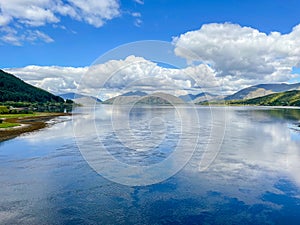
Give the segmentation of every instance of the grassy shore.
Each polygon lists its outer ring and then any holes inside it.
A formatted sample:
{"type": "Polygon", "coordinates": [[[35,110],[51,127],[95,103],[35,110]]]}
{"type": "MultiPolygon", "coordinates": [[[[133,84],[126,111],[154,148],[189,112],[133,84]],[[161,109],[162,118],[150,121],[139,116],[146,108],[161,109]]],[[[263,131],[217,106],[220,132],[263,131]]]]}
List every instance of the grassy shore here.
{"type": "Polygon", "coordinates": [[[20,126],[20,125],[21,124],[17,123],[4,122],[0,124],[0,128],[10,128],[20,126]]]}
{"type": "Polygon", "coordinates": [[[68,113],[34,113],[30,114],[0,114],[0,119],[4,120],[3,121],[0,125],[0,142],[16,137],[24,133],[35,131],[43,128],[47,126],[46,122],[53,118],[60,116],[62,116],[71,115],[68,113]]]}

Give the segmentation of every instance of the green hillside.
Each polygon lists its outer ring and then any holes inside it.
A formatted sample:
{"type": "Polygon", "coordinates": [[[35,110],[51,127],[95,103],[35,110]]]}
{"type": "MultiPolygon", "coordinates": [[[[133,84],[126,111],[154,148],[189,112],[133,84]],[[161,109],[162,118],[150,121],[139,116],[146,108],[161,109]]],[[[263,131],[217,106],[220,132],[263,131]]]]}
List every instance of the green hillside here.
{"type": "Polygon", "coordinates": [[[118,96],[107,100],[103,102],[103,104],[107,104],[126,105],[136,104],[141,105],[163,105],[180,104],[184,104],[185,102],[181,99],[172,95],[166,93],[160,92],[153,93],[148,95],[145,92],[145,95],[141,94],[139,95],[141,96],[135,95],[135,93],[139,93],[134,91],[134,95],[131,95],[130,93],[123,95],[118,96]]]}
{"type": "Polygon", "coordinates": [[[289,91],[278,93],[268,95],[261,97],[251,99],[243,100],[238,100],[226,101],[226,103],[231,104],[239,104],[252,105],[271,106],[300,106],[300,91],[296,90],[292,91],[289,91]]]}
{"type": "Polygon", "coordinates": [[[264,96],[275,93],[279,93],[289,91],[296,90],[300,90],[300,83],[289,84],[283,83],[277,84],[279,83],[274,83],[276,84],[260,84],[248,87],[240,90],[232,95],[225,97],[225,100],[242,100],[255,98],[264,96]]]}
{"type": "Polygon", "coordinates": [[[31,85],[26,83],[20,79],[11,74],[7,73],[2,70],[0,70],[0,102],[12,101],[13,102],[29,102],[34,103],[32,102],[44,103],[48,102],[59,103],[63,103],[64,99],[58,96],[56,96],[44,90],[35,87],[31,85]]]}

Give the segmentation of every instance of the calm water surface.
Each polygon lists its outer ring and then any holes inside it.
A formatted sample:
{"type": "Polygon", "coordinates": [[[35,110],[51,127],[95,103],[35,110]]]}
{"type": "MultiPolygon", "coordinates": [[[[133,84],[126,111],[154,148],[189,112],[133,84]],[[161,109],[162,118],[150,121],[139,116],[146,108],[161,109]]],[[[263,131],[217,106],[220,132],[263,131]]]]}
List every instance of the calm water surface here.
{"type": "MultiPolygon", "coordinates": [[[[300,119],[300,109],[280,109],[245,107],[233,107],[226,109],[226,128],[223,143],[217,156],[208,169],[199,172],[199,163],[210,139],[211,129],[214,122],[209,108],[199,106],[196,110],[199,116],[198,123],[190,123],[187,130],[187,137],[180,136],[181,126],[189,121],[188,114],[181,123],[178,113],[172,108],[165,107],[147,108],[136,108],[130,112],[130,128],[135,137],[123,135],[121,142],[117,134],[126,132],[122,126],[113,131],[111,124],[112,106],[99,106],[96,110],[96,122],[90,125],[89,114],[77,115],[80,119],[76,126],[82,126],[82,134],[74,138],[72,119],[67,117],[57,118],[52,121],[53,125],[45,129],[0,143],[0,224],[300,224],[300,128],[298,127],[300,119]],[[184,153],[189,154],[192,147],[189,144],[194,134],[199,132],[200,136],[194,154],[186,166],[172,177],[153,185],[135,187],[122,185],[106,179],[94,171],[83,158],[76,144],[77,141],[91,149],[96,148],[99,139],[114,159],[126,164],[144,166],[156,164],[171,156],[180,139],[186,139],[184,153]],[[130,146],[147,150],[140,151],[132,150],[130,146]],[[149,126],[162,128],[151,132],[149,126]]],[[[215,108],[215,113],[224,114],[224,108],[215,108]]],[[[122,120],[122,108],[117,116],[122,120]]],[[[127,175],[119,171],[122,178],[127,175]]]]}

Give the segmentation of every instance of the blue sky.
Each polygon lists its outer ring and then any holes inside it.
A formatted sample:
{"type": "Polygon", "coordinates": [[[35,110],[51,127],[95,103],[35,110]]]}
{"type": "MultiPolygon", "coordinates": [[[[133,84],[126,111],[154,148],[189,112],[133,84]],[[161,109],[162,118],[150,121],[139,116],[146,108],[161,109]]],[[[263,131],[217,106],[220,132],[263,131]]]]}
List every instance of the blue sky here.
{"type": "Polygon", "coordinates": [[[226,22],[237,23],[243,26],[250,26],[264,32],[278,31],[282,33],[290,32],[293,27],[300,22],[300,16],[299,11],[300,5],[300,1],[294,0],[262,0],[258,1],[248,0],[212,0],[208,1],[198,0],[178,0],[174,1],[160,0],[145,0],[144,4],[139,4],[131,0],[120,0],[120,7],[121,15],[113,19],[106,22],[103,26],[98,28],[83,22],[76,21],[68,17],[61,16],[61,22],[57,23],[50,23],[37,28],[50,36],[55,41],[50,43],[39,42],[35,43],[26,42],[19,46],[15,46],[8,43],[2,42],[1,45],[2,52],[0,60],[2,68],[13,67],[20,67],[28,65],[49,65],[72,66],[84,66],[88,65],[100,55],[111,49],[123,44],[134,41],[143,40],[158,40],[171,41],[171,38],[187,31],[199,29],[202,24],[216,22],[226,22]],[[139,27],[134,25],[136,19],[129,14],[136,12],[140,13],[142,22],[139,27]],[[66,30],[59,28],[53,28],[53,24],[66,27],[66,30]]]}
{"type": "MultiPolygon", "coordinates": [[[[22,0],[14,1],[0,0],[0,45],[2,53],[0,57],[1,68],[7,69],[25,80],[54,92],[59,92],[53,90],[45,84],[27,77],[22,69],[31,65],[39,66],[40,72],[48,66],[80,68],[87,67],[97,58],[106,52],[123,44],[144,40],[160,40],[172,42],[173,37],[180,37],[190,31],[194,32],[191,38],[197,38],[196,31],[201,30],[202,26],[213,23],[220,24],[230,23],[240,26],[239,33],[243,27],[250,27],[252,31],[256,30],[267,36],[274,31],[279,32],[283,40],[285,34],[290,34],[291,38],[295,39],[292,33],[294,27],[300,24],[300,0],[262,0],[258,1],[250,0],[212,0],[208,1],[198,0],[111,0],[88,1],[78,0],[22,0]],[[32,14],[24,12],[34,9],[32,14]]],[[[276,74],[289,67],[291,71],[284,73],[298,74],[300,62],[284,62],[284,66],[279,67],[271,73],[264,73],[264,78],[253,77],[251,68],[238,71],[232,68],[221,68],[220,59],[212,59],[208,56],[202,61],[215,66],[215,75],[225,77],[227,82],[234,82],[239,88],[254,84],[260,80],[264,82],[278,82],[299,81],[299,78],[286,75],[276,79],[276,74]],[[235,74],[242,74],[247,71],[244,77],[239,77],[235,74]]],[[[180,39],[179,43],[192,48],[198,49],[204,46],[192,46],[180,39]]],[[[51,78],[51,73],[43,75],[40,79],[45,78],[51,78]]],[[[224,28],[210,26],[209,29],[222,29],[224,28]]],[[[285,55],[276,55],[276,59],[287,56],[285,55]]],[[[267,71],[271,65],[267,65],[263,70],[267,71]]],[[[228,91],[234,91],[233,87],[227,87],[228,91]]],[[[227,31],[235,28],[225,26],[227,31]]],[[[179,56],[185,58],[184,54],[178,53],[179,56]]]]}

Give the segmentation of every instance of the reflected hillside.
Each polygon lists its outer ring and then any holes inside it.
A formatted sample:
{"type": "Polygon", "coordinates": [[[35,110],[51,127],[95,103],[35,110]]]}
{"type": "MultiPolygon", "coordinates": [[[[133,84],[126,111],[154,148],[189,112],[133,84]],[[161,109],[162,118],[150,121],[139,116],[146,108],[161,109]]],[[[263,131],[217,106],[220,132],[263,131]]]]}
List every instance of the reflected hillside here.
{"type": "Polygon", "coordinates": [[[253,110],[252,113],[256,115],[258,117],[264,116],[267,117],[271,117],[276,118],[282,120],[289,120],[295,122],[300,122],[300,109],[279,108],[278,108],[273,108],[275,109],[263,110],[253,110]]]}

